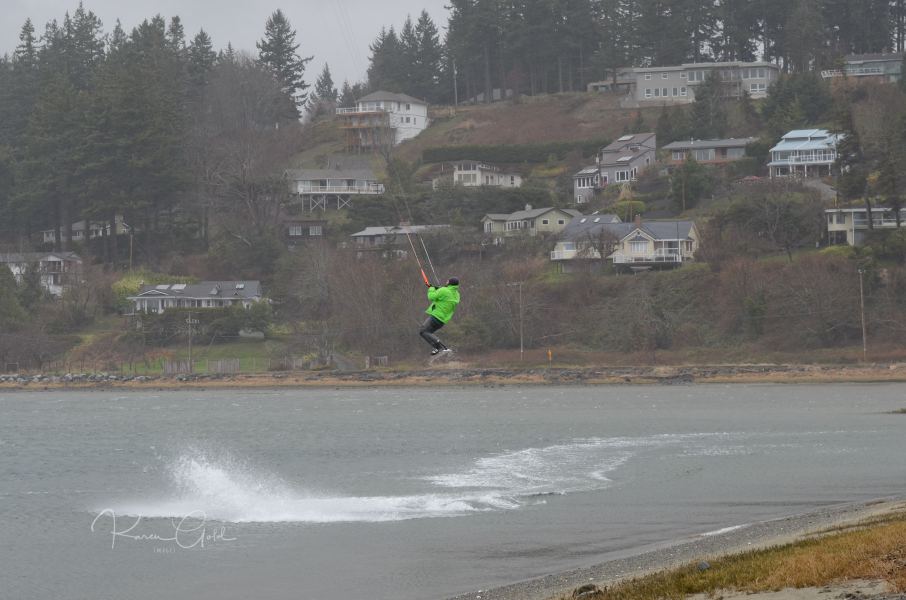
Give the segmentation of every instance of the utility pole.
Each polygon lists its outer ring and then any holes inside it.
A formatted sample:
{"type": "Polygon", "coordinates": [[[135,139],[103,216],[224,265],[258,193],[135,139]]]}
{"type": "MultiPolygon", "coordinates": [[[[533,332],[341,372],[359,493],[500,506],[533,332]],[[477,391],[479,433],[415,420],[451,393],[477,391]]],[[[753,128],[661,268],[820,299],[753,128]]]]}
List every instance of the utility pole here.
{"type": "Polygon", "coordinates": [[[457,73],[457,69],[455,59],[453,62],[453,72],[454,94],[454,107],[458,107],[458,88],[457,73]]]}
{"type": "Polygon", "coordinates": [[[519,310],[519,327],[520,349],[520,361],[524,361],[524,321],[523,298],[522,288],[524,282],[508,283],[507,286],[518,286],[519,310]]]}
{"type": "Polygon", "coordinates": [[[193,318],[193,313],[188,313],[188,318],[187,316],[186,322],[188,325],[188,353],[189,373],[192,373],[194,369],[193,364],[192,339],[194,332],[194,325],[199,322],[193,318]]]}
{"type": "Polygon", "coordinates": [[[863,281],[864,269],[860,267],[858,270],[860,287],[860,299],[861,321],[862,332],[863,352],[863,362],[867,362],[867,343],[866,326],[864,302],[864,294],[863,281]]]}

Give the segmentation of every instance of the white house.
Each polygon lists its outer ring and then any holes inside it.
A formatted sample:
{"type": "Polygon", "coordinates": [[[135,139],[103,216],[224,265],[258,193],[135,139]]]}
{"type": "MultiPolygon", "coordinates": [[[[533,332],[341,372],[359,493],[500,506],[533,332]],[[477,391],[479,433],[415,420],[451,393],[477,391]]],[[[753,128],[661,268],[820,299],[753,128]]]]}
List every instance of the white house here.
{"type": "Polygon", "coordinates": [[[699,244],[700,236],[694,222],[681,220],[643,221],[639,218],[633,223],[620,222],[614,215],[589,215],[573,219],[564,231],[551,254],[551,260],[557,263],[562,272],[569,272],[576,261],[608,259],[618,268],[638,270],[656,267],[677,267],[693,259],[699,244]]]}
{"type": "Polygon", "coordinates": [[[21,282],[22,278],[29,269],[36,269],[40,274],[40,279],[43,289],[55,297],[60,297],[81,268],[82,262],[79,256],[71,252],[53,252],[47,253],[28,252],[24,253],[14,253],[0,254],[0,265],[6,265],[11,271],[17,282],[21,282]]]}
{"type": "Polygon", "coordinates": [[[248,308],[253,304],[263,300],[262,288],[259,281],[205,281],[194,284],[166,284],[142,286],[137,295],[128,297],[133,303],[134,311],[159,314],[170,308],[191,308],[195,309],[216,308],[224,308],[238,305],[248,308]]]}
{"type": "Polygon", "coordinates": [[[340,128],[346,131],[346,146],[348,150],[376,149],[385,145],[394,145],[416,136],[429,125],[428,112],[428,104],[424,101],[405,94],[377,91],[358,100],[355,107],[336,108],[336,114],[340,122],[340,128]]]}
{"type": "Polygon", "coordinates": [[[837,144],[842,138],[842,134],[833,134],[824,129],[810,129],[806,130],[793,130],[783,135],[781,141],[770,149],[771,160],[768,164],[771,178],[794,175],[806,177],[828,175],[832,173],[833,165],[837,158],[837,144]]]}
{"type": "Polygon", "coordinates": [[[449,170],[442,170],[441,175],[432,180],[432,187],[436,190],[441,181],[447,179],[455,185],[461,185],[465,187],[474,187],[483,186],[513,188],[522,187],[522,177],[520,173],[504,171],[499,167],[478,161],[470,160],[452,162],[449,170]]]}

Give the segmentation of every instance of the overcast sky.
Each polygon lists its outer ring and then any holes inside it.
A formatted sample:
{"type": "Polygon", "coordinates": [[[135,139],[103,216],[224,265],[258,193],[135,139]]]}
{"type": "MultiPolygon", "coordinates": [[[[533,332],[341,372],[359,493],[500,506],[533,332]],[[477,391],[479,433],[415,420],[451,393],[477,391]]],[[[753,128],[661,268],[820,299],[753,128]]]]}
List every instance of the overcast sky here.
{"type": "MultiPolygon", "coordinates": [[[[307,70],[306,81],[313,83],[326,61],[330,66],[334,80],[339,88],[344,78],[354,81],[363,79],[368,63],[368,47],[383,26],[393,25],[398,29],[410,13],[415,21],[422,8],[427,10],[443,35],[447,17],[446,0],[196,0],[84,0],[85,8],[94,12],[103,21],[105,32],[111,32],[118,17],[128,31],[143,19],[159,13],[167,19],[177,14],[182,20],[189,39],[202,27],[210,34],[217,49],[224,48],[229,41],[236,48],[256,53],[255,42],[262,37],[266,19],[277,7],[282,9],[296,30],[301,54],[314,57],[307,70]]],[[[0,54],[11,52],[18,43],[18,33],[26,18],[31,17],[38,34],[42,33],[46,22],[55,18],[60,22],[68,9],[71,13],[78,5],[78,0],[0,0],[0,54]]]]}

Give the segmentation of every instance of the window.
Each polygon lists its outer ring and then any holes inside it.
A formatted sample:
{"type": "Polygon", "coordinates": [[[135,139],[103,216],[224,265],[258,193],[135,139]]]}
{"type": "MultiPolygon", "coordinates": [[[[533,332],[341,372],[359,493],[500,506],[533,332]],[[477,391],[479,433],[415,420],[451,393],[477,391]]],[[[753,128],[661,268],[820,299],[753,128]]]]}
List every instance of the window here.
{"type": "Polygon", "coordinates": [[[565,224],[565,220],[563,219],[558,219],[558,225],[563,225],[565,224]]]}
{"type": "Polygon", "coordinates": [[[515,185],[515,176],[510,176],[510,185],[515,185]]]}
{"type": "Polygon", "coordinates": [[[680,96],[682,97],[686,97],[687,95],[687,88],[685,87],[681,87],[680,90],[680,96]]]}
{"type": "Polygon", "coordinates": [[[680,73],[680,79],[685,79],[687,78],[687,74],[684,72],[680,73]]]}
{"type": "Polygon", "coordinates": [[[662,87],[662,95],[663,97],[667,97],[668,95],[668,88],[664,87],[663,89],[662,87]]]}
{"type": "Polygon", "coordinates": [[[709,148],[705,149],[697,149],[693,151],[694,153],[695,160],[700,161],[711,161],[715,159],[715,152],[713,148],[709,148]]]}
{"type": "Polygon", "coordinates": [[[654,88],[654,96],[656,97],[660,97],[660,88],[654,88]]]}
{"type": "Polygon", "coordinates": [[[652,76],[651,77],[651,73],[645,73],[644,75],[644,79],[647,80],[651,80],[652,76]]]}
{"type": "Polygon", "coordinates": [[[302,225],[289,225],[289,236],[294,237],[302,236],[302,225]]]}
{"type": "Polygon", "coordinates": [[[322,231],[322,226],[320,225],[313,225],[309,227],[309,236],[320,236],[323,234],[322,231]]]}
{"type": "Polygon", "coordinates": [[[645,88],[645,97],[647,98],[651,98],[652,96],[652,90],[649,88],[645,88]]]}
{"type": "Polygon", "coordinates": [[[668,74],[667,72],[663,72],[662,74],[661,72],[661,78],[664,79],[668,79],[668,74]]]}
{"type": "Polygon", "coordinates": [[[678,89],[679,88],[676,87],[672,88],[672,95],[673,97],[677,97],[678,95],[678,89]]]}
{"type": "Polygon", "coordinates": [[[630,249],[630,253],[635,254],[646,254],[648,247],[648,243],[644,241],[632,241],[629,243],[630,249]]]}
{"type": "Polygon", "coordinates": [[[681,161],[685,160],[685,152],[683,151],[679,151],[675,150],[673,151],[672,152],[672,160],[677,161],[681,161]]]}
{"type": "Polygon", "coordinates": [[[764,83],[751,83],[750,86],[750,92],[754,93],[767,91],[766,90],[766,84],[764,83]]]}
{"type": "Polygon", "coordinates": [[[549,220],[547,219],[542,219],[542,225],[549,225],[549,220]]]}
{"type": "Polygon", "coordinates": [[[412,117],[412,123],[415,124],[417,123],[417,117],[412,117]]]}
{"type": "Polygon", "coordinates": [[[406,123],[410,123],[411,121],[411,117],[407,116],[406,118],[405,116],[405,121],[406,123]]]}
{"type": "Polygon", "coordinates": [[[412,104],[408,103],[406,105],[406,110],[409,111],[411,110],[411,105],[412,104]]]}
{"type": "Polygon", "coordinates": [[[846,214],[841,212],[836,214],[836,223],[839,224],[845,224],[846,220],[846,214]]]}
{"type": "Polygon", "coordinates": [[[625,182],[630,181],[631,177],[629,170],[625,170],[621,171],[615,171],[615,181],[620,182],[625,182]]]}

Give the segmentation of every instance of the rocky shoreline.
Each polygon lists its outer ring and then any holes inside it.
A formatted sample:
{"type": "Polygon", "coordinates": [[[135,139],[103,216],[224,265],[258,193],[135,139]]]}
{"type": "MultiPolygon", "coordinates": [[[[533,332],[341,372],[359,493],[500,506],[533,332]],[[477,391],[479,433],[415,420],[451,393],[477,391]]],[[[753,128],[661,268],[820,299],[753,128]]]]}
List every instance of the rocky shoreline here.
{"type": "Polygon", "coordinates": [[[455,596],[448,600],[546,600],[553,597],[567,596],[581,586],[592,584],[601,588],[623,580],[695,562],[704,561],[720,556],[788,543],[836,527],[855,524],[870,517],[906,510],[906,497],[851,504],[831,506],[809,513],[747,525],[720,533],[699,536],[653,547],[631,551],[632,555],[620,556],[594,566],[562,572],[508,585],[455,596]]]}
{"type": "Polygon", "coordinates": [[[449,365],[443,368],[366,370],[360,371],[316,371],[237,374],[128,375],[105,373],[68,373],[56,375],[0,374],[0,389],[111,388],[184,388],[188,387],[247,388],[326,386],[343,386],[502,385],[688,384],[693,383],[774,383],[889,382],[906,381],[906,363],[864,365],[776,365],[622,366],[526,368],[483,368],[460,365],[449,365]]]}

